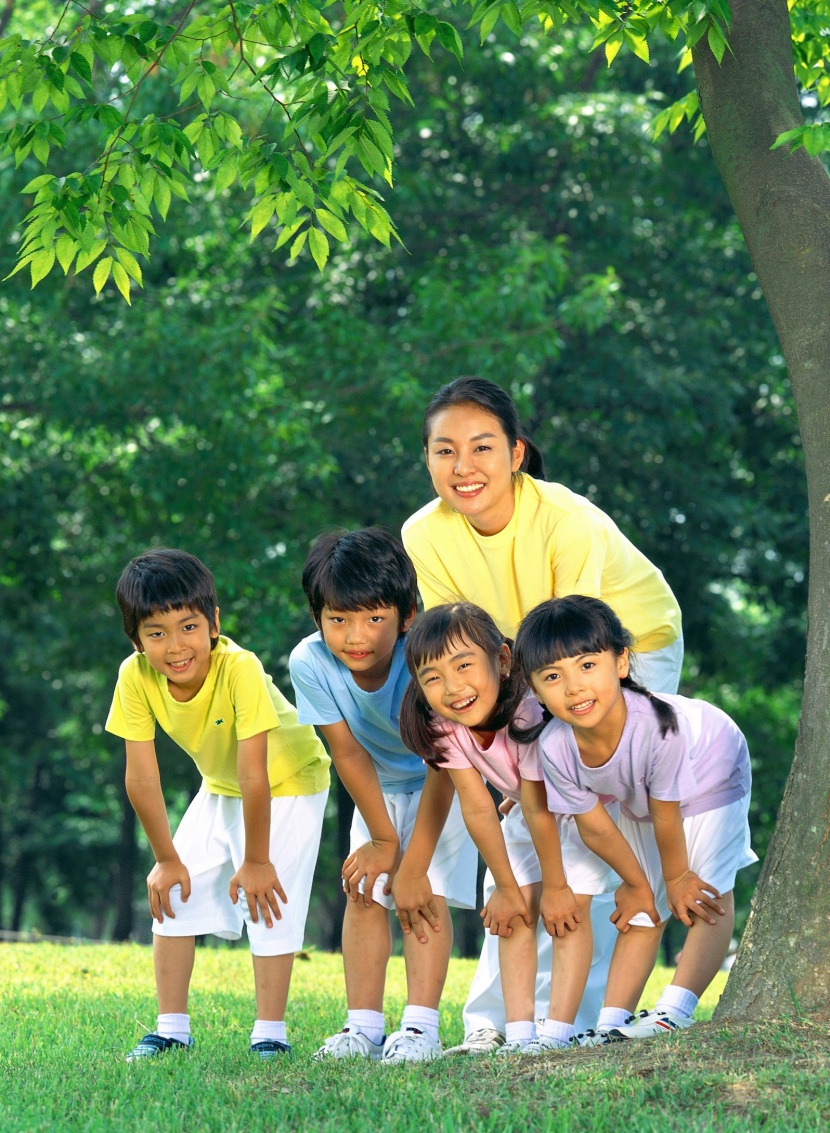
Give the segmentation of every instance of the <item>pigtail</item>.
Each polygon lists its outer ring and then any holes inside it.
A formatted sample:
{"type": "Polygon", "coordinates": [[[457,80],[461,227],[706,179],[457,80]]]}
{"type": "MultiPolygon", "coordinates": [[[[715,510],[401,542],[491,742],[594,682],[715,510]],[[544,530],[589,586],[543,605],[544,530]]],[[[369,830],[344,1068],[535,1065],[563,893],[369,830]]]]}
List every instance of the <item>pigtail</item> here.
{"type": "Polygon", "coordinates": [[[536,741],[549,722],[553,719],[553,714],[542,704],[542,721],[524,728],[519,726],[512,720],[508,727],[508,734],[511,740],[521,745],[529,745],[536,741]]]}
{"type": "Polygon", "coordinates": [[[679,730],[676,713],[672,706],[649,691],[641,685],[629,674],[621,679],[621,686],[628,690],[648,697],[657,716],[660,726],[661,735],[664,739],[669,732],[677,735],[679,730]]]}
{"type": "Polygon", "coordinates": [[[439,719],[431,710],[422,695],[416,680],[412,679],[407,687],[401,703],[399,727],[401,739],[405,746],[419,756],[431,767],[437,770],[442,763],[446,762],[446,757],[440,748],[441,729],[439,719]]]}
{"type": "Polygon", "coordinates": [[[525,448],[525,453],[519,471],[524,472],[536,479],[545,480],[545,471],[544,458],[541,451],[535,443],[527,436],[523,435],[520,439],[524,442],[525,448]]]}

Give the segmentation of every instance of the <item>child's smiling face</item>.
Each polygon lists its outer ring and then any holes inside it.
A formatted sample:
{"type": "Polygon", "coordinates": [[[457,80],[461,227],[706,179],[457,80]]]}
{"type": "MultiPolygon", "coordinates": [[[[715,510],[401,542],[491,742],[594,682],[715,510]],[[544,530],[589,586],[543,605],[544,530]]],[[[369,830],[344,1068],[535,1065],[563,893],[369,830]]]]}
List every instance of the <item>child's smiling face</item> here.
{"type": "Polygon", "coordinates": [[[414,617],[414,611],[401,623],[401,616],[397,607],[379,606],[355,611],[337,610],[324,607],[320,616],[320,629],[327,647],[350,671],[358,686],[370,690],[381,687],[390,672],[393,652],[401,632],[408,629],[414,617]]]}
{"type": "Polygon", "coordinates": [[[418,667],[417,680],[430,708],[442,717],[474,729],[486,723],[492,715],[498,700],[502,677],[509,673],[510,659],[509,646],[503,645],[497,663],[477,644],[462,638],[452,644],[439,658],[425,662],[418,667]]]}
{"type": "Polygon", "coordinates": [[[167,678],[168,688],[173,698],[182,702],[192,699],[203,685],[210,667],[212,642],[219,634],[219,610],[217,606],[212,626],[203,613],[187,608],[157,611],[139,625],[138,632],[140,649],[153,669],[167,678]]]}
{"type": "Polygon", "coordinates": [[[573,726],[576,731],[607,728],[613,731],[625,717],[625,707],[620,682],[629,672],[628,649],[618,656],[610,650],[561,659],[531,673],[531,682],[534,692],[553,716],[573,726]]]}

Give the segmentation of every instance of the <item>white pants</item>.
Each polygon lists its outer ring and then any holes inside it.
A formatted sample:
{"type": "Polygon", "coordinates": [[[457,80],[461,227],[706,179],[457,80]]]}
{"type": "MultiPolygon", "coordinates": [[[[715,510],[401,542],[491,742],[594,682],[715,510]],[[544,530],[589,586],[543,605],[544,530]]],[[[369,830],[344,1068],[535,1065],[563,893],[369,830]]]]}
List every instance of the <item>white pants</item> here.
{"type": "MultiPolygon", "coordinates": [[[[498,938],[487,933],[463,1014],[465,1035],[485,1027],[493,1028],[504,1034],[506,1019],[499,967],[498,938]]],[[[603,1000],[611,958],[618,933],[609,919],[614,909],[613,894],[592,898],[591,920],[594,937],[594,950],[588,980],[575,1024],[577,1033],[595,1026],[603,1000]]],[[[683,658],[683,635],[674,643],[660,650],[636,655],[635,661],[635,679],[652,692],[677,693],[683,658]]],[[[536,1018],[545,1018],[549,1007],[552,958],[551,939],[541,921],[537,927],[538,963],[536,982],[536,1018]]]]}

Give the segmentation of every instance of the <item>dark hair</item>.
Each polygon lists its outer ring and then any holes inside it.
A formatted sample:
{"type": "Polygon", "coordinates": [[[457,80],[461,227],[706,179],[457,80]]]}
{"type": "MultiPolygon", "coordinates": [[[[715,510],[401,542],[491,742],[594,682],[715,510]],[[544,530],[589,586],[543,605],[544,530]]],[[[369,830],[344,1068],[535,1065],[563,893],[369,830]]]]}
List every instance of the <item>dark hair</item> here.
{"type": "MultiPolygon", "coordinates": [[[[425,663],[441,657],[452,645],[466,641],[479,646],[490,660],[496,663],[503,645],[512,643],[500,631],[488,613],[472,603],[461,602],[432,608],[417,619],[407,635],[405,650],[406,660],[412,679],[404,694],[400,714],[400,731],[402,742],[434,768],[445,761],[445,755],[441,752],[442,718],[430,708],[418,679],[418,671],[425,663]]],[[[523,681],[511,674],[501,685],[493,714],[481,727],[496,731],[510,723],[526,692],[523,681]]]]}
{"type": "MultiPolygon", "coordinates": [[[[532,673],[560,660],[581,655],[609,651],[619,657],[626,648],[631,649],[633,638],[610,607],[599,599],[580,595],[549,599],[535,607],[523,620],[517,633],[514,654],[515,667],[529,684],[532,673]]],[[[648,697],[658,718],[663,738],[669,732],[678,733],[677,719],[673,708],[640,685],[629,673],[620,682],[623,687],[648,697]]],[[[536,739],[552,716],[549,710],[543,707],[543,722],[528,729],[510,728],[511,738],[521,743],[529,743],[536,739]]]]}
{"type": "Polygon", "coordinates": [[[319,627],[323,608],[352,611],[382,607],[396,607],[402,625],[417,603],[417,579],[414,567],[400,540],[381,528],[371,527],[351,532],[342,529],[322,534],[313,543],[303,570],[302,584],[314,621],[319,627]]]}
{"type": "MultiPolygon", "coordinates": [[[[188,608],[202,613],[212,629],[216,623],[216,610],[218,603],[214,578],[210,570],[196,557],[182,550],[166,548],[153,548],[131,560],[123,570],[117,583],[115,595],[122,614],[125,632],[136,646],[140,645],[138,633],[140,625],[155,613],[188,608]]],[[[215,647],[217,638],[212,638],[211,648],[215,647]]]]}
{"type": "Polygon", "coordinates": [[[433,395],[425,411],[422,435],[423,447],[427,449],[432,420],[436,414],[446,409],[463,405],[472,405],[492,415],[499,421],[512,450],[518,440],[524,441],[525,454],[519,470],[539,479],[545,479],[544,460],[540,450],[521,429],[516,406],[509,394],[500,387],[487,379],[471,376],[460,377],[442,387],[433,395]]]}

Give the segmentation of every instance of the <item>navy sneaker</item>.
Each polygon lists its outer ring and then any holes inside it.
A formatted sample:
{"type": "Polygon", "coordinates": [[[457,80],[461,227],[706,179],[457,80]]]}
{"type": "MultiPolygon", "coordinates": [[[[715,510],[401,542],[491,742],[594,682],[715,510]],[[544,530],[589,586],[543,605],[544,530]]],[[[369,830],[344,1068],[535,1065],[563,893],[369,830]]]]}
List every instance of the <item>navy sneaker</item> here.
{"type": "Polygon", "coordinates": [[[264,1061],[270,1060],[280,1056],[292,1057],[292,1048],[290,1044],[281,1042],[277,1040],[262,1040],[251,1044],[250,1051],[264,1061]]]}
{"type": "Polygon", "coordinates": [[[176,1039],[164,1037],[156,1033],[151,1033],[144,1036],[135,1048],[128,1053],[126,1057],[127,1062],[137,1061],[141,1059],[154,1057],[175,1050],[189,1050],[196,1044],[191,1036],[186,1043],[176,1039]]]}

